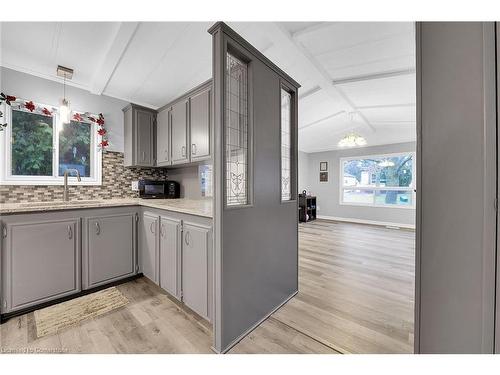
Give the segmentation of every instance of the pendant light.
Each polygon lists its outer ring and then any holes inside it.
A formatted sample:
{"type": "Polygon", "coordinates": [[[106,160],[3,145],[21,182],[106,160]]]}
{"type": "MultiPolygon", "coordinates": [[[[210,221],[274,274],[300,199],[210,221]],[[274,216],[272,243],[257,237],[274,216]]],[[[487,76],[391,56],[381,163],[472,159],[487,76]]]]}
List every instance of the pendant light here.
{"type": "MultiPolygon", "coordinates": [[[[358,146],[358,147],[363,146],[365,146],[367,143],[366,139],[353,131],[346,135],[338,142],[338,146],[342,148],[350,148],[358,146]]],[[[353,116],[353,112],[350,112],[349,115],[350,123],[354,126],[353,116]]]]}
{"type": "Polygon", "coordinates": [[[63,78],[63,97],[61,101],[61,104],[59,108],[59,114],[61,125],[70,123],[71,119],[71,111],[70,104],[69,100],[67,100],[65,95],[66,79],[71,79],[73,75],[73,70],[59,65],[57,69],[57,75],[63,78]]]}

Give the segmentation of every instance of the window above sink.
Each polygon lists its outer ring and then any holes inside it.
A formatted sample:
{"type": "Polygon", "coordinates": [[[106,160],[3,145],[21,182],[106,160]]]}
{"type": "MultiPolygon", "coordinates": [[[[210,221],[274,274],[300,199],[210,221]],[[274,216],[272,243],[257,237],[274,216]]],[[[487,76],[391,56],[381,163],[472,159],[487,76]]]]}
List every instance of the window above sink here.
{"type": "MultiPolygon", "coordinates": [[[[63,172],[67,169],[77,169],[82,177],[79,183],[74,178],[69,178],[69,185],[101,185],[102,177],[102,151],[97,147],[99,140],[98,128],[96,123],[72,120],[69,124],[63,124],[56,109],[49,115],[33,112],[23,108],[4,106],[0,109],[4,113],[8,124],[4,131],[0,133],[0,185],[63,185],[63,172]]],[[[51,107],[40,104],[36,105],[42,107],[51,107]]]]}

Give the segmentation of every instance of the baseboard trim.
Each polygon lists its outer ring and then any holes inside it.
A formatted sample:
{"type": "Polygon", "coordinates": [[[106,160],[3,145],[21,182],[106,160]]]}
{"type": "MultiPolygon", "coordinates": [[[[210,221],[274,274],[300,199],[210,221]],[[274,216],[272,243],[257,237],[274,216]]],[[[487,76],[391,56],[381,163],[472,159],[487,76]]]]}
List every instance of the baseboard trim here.
{"type": "MultiPolygon", "coordinates": [[[[230,350],[249,334],[266,320],[274,313],[278,310],[290,300],[298,294],[298,290],[289,295],[286,299],[273,309],[260,320],[247,330],[235,339],[224,349],[219,354],[225,354],[230,350]]],[[[211,348],[217,353],[214,347],[211,348]]]]}
{"type": "Polygon", "coordinates": [[[334,221],[349,222],[363,224],[374,225],[388,227],[395,227],[409,229],[415,229],[415,225],[409,224],[398,223],[377,221],[361,219],[349,218],[329,216],[318,215],[317,218],[318,219],[334,221]]]}

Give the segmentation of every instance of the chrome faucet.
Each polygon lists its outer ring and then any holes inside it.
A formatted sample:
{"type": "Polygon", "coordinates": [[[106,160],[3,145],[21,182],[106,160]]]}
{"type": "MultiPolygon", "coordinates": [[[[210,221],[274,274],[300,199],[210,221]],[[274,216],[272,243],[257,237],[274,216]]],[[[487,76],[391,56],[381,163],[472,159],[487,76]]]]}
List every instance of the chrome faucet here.
{"type": "Polygon", "coordinates": [[[80,174],[78,170],[76,169],[66,169],[64,173],[64,187],[63,200],[65,201],[69,201],[68,184],[68,177],[69,173],[76,172],[76,176],[78,181],[80,182],[81,180],[80,174]]]}

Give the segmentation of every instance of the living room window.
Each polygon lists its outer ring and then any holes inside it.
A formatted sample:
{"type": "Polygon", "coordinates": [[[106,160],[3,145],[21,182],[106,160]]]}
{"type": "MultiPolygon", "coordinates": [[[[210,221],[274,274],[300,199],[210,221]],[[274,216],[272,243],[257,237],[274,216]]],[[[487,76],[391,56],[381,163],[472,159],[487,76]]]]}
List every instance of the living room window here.
{"type": "MultiPolygon", "coordinates": [[[[80,183],[72,178],[70,184],[89,185],[101,185],[102,153],[98,146],[100,137],[95,123],[74,120],[67,124],[63,124],[60,120],[56,110],[48,111],[46,115],[37,111],[32,112],[22,107],[10,107],[4,106],[3,110],[6,115],[7,126],[0,134],[1,140],[0,145],[2,158],[0,178],[0,183],[4,185],[59,185],[63,183],[64,171],[69,168],[78,170],[82,178],[80,183]]],[[[37,104],[37,107],[52,108],[37,104]]]]}
{"type": "Polygon", "coordinates": [[[403,208],[415,208],[415,194],[414,190],[415,182],[415,153],[404,153],[343,158],[340,161],[340,203],[346,205],[373,206],[403,208]]]}

